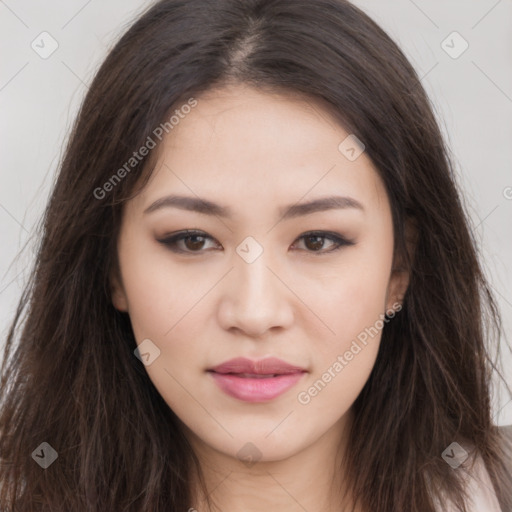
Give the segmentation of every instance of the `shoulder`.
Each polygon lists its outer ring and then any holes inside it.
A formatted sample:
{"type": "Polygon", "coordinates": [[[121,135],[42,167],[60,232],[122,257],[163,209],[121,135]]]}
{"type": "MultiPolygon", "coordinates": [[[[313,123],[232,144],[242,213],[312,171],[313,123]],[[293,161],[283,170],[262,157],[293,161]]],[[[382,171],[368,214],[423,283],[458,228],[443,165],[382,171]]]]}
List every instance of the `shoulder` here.
{"type": "Polygon", "coordinates": [[[483,459],[470,442],[460,442],[460,444],[467,453],[467,459],[455,470],[460,471],[461,477],[465,483],[468,501],[468,512],[502,512],[493,484],[483,459]]]}
{"type": "Polygon", "coordinates": [[[469,511],[474,512],[484,511],[491,512],[502,512],[491,480],[482,458],[479,454],[477,454],[472,465],[467,470],[467,481],[468,497],[471,501],[469,511]]]}

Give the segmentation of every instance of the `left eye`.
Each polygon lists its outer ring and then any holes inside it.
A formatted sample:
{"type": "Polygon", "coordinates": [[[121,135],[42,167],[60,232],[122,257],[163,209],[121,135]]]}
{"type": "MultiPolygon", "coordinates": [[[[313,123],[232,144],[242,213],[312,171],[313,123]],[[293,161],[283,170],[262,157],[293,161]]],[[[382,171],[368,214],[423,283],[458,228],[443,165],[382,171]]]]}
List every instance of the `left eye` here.
{"type": "Polygon", "coordinates": [[[325,232],[308,232],[297,239],[299,240],[304,239],[305,244],[308,249],[312,249],[307,252],[331,252],[339,249],[344,246],[354,245],[355,243],[337,234],[325,232]],[[332,242],[331,249],[319,251],[324,247],[324,240],[329,240],[332,242]]]}
{"type": "MultiPolygon", "coordinates": [[[[207,240],[215,241],[213,238],[203,232],[197,231],[184,231],[157,241],[175,252],[182,253],[199,253],[204,252],[204,245],[207,240]],[[183,241],[185,248],[179,245],[183,241]]],[[[332,252],[339,249],[344,246],[354,245],[354,242],[349,240],[338,234],[320,231],[321,232],[309,232],[300,236],[297,240],[304,240],[307,252],[320,253],[332,252]],[[332,242],[330,249],[325,250],[324,246],[326,239],[332,242]]],[[[296,243],[295,241],[292,248],[296,243]]]]}

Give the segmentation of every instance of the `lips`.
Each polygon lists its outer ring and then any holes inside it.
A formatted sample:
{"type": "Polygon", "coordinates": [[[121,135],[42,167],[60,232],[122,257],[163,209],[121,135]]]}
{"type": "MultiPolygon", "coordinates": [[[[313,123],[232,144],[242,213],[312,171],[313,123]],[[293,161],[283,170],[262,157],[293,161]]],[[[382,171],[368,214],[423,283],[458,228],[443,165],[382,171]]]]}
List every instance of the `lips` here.
{"type": "Polygon", "coordinates": [[[234,374],[250,376],[268,376],[285,375],[293,373],[305,372],[306,370],[298,366],[292,365],[276,358],[267,358],[262,360],[256,361],[241,357],[232,359],[210,369],[209,371],[213,371],[222,374],[234,374]]]}
{"type": "Polygon", "coordinates": [[[295,385],[307,371],[303,368],[285,362],[276,358],[269,358],[257,361],[244,358],[234,358],[208,370],[215,382],[223,392],[232,397],[247,402],[263,402],[271,400],[282,394],[295,385]]]}

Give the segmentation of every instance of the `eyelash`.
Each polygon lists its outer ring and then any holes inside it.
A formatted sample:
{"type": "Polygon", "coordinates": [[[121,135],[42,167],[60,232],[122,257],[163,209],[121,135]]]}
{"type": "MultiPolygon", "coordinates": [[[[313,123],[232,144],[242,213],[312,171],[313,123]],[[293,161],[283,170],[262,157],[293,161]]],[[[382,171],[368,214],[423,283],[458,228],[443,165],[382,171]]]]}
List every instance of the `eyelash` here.
{"type": "MultiPolygon", "coordinates": [[[[177,253],[192,254],[200,254],[207,251],[201,250],[195,251],[185,250],[177,248],[177,243],[182,240],[196,236],[206,239],[214,240],[213,238],[205,233],[200,231],[186,230],[167,237],[162,239],[158,239],[157,241],[165,246],[170,250],[177,253]]],[[[335,233],[322,231],[313,231],[309,232],[306,232],[296,239],[300,240],[307,237],[318,237],[332,241],[337,245],[333,248],[328,250],[305,251],[314,254],[324,254],[333,252],[338,250],[345,246],[355,245],[355,242],[347,239],[335,233]]]]}

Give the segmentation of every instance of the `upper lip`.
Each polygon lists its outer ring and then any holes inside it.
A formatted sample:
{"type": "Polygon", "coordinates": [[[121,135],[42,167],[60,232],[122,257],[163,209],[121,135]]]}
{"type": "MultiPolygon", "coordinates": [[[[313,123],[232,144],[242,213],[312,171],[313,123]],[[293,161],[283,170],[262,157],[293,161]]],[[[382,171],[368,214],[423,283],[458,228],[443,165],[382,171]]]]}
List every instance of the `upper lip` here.
{"type": "Polygon", "coordinates": [[[305,372],[306,370],[298,366],[287,363],[285,361],[272,357],[256,361],[242,357],[238,357],[227,361],[208,370],[224,374],[230,373],[239,374],[243,373],[254,374],[268,375],[279,374],[277,375],[305,372]]]}

